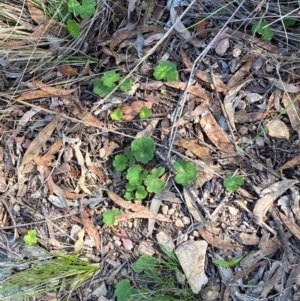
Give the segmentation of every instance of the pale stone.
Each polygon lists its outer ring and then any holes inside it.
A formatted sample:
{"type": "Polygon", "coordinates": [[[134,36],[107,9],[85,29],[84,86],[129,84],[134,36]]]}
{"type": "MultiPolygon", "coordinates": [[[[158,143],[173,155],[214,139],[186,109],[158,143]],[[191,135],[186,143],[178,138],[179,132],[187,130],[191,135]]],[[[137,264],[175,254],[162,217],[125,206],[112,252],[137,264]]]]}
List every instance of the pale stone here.
{"type": "Polygon", "coordinates": [[[183,222],[179,219],[178,218],[175,222],[175,226],[179,228],[183,228],[184,226],[183,222]]]}
{"type": "Polygon", "coordinates": [[[92,292],[92,296],[98,297],[105,296],[107,294],[107,290],[106,286],[104,282],[103,282],[92,292]]]}
{"type": "Polygon", "coordinates": [[[222,40],[221,40],[215,50],[216,53],[220,56],[224,56],[224,55],[229,47],[229,40],[230,39],[226,38],[222,40]]]}
{"type": "Polygon", "coordinates": [[[173,251],[175,248],[175,244],[174,244],[172,239],[162,231],[160,231],[156,236],[157,240],[159,245],[163,246],[168,252],[173,252],[173,251]]]}
{"type": "Polygon", "coordinates": [[[202,286],[208,282],[204,269],[205,265],[205,257],[208,244],[203,240],[201,241],[188,241],[182,244],[176,249],[175,253],[186,276],[189,284],[194,294],[198,294],[201,290],[202,286]]]}

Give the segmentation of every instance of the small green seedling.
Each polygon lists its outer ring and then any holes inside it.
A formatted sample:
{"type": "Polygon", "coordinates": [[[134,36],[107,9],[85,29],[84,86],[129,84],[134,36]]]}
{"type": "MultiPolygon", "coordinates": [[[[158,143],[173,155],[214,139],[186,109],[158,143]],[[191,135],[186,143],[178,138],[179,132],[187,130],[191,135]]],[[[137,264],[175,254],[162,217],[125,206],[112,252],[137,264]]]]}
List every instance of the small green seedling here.
{"type": "Polygon", "coordinates": [[[166,184],[165,181],[161,180],[160,178],[165,172],[165,168],[161,167],[157,168],[152,169],[151,173],[147,175],[144,182],[147,188],[147,191],[153,193],[159,194],[163,192],[165,188],[166,184]]]}
{"type": "Polygon", "coordinates": [[[117,301],[134,301],[141,300],[141,299],[146,291],[147,290],[141,289],[139,290],[134,288],[130,285],[130,281],[127,279],[123,279],[117,283],[116,288],[114,295],[117,297],[117,301]]]}
{"type": "Polygon", "coordinates": [[[286,27],[289,27],[295,25],[296,21],[296,19],[292,18],[285,18],[284,17],[283,22],[286,27]]]}
{"type": "Polygon", "coordinates": [[[120,210],[116,208],[114,209],[108,210],[104,212],[103,211],[102,218],[103,216],[103,221],[106,225],[110,226],[114,225],[115,219],[119,214],[120,216],[120,210]]]}
{"type": "Polygon", "coordinates": [[[81,0],[80,2],[76,0],[68,0],[64,1],[58,0],[49,0],[48,3],[47,9],[49,13],[55,20],[63,22],[67,22],[67,29],[72,37],[77,38],[80,36],[80,26],[78,21],[87,19],[94,15],[96,11],[96,0],[81,0]]]}
{"type": "Polygon", "coordinates": [[[150,117],[152,113],[150,109],[148,107],[144,106],[140,109],[139,115],[140,119],[145,119],[150,117]]]}
{"type": "Polygon", "coordinates": [[[121,120],[123,117],[123,111],[119,108],[115,109],[110,115],[111,119],[117,121],[121,120]]]}
{"type": "Polygon", "coordinates": [[[94,86],[93,92],[100,96],[101,97],[105,97],[115,89],[118,83],[122,82],[121,83],[120,87],[121,91],[125,92],[131,89],[132,84],[132,80],[129,78],[124,80],[124,81],[120,80],[120,74],[114,71],[106,71],[101,78],[96,78],[93,80],[94,86]]]}
{"type": "Polygon", "coordinates": [[[215,265],[219,265],[219,266],[228,268],[229,267],[233,267],[237,265],[244,257],[243,255],[242,257],[238,258],[233,258],[232,260],[228,261],[221,259],[213,259],[212,261],[215,265]]]}
{"type": "Polygon", "coordinates": [[[175,177],[175,182],[184,186],[187,185],[188,185],[189,182],[196,180],[197,172],[197,170],[194,164],[181,159],[178,159],[174,164],[173,166],[176,171],[177,171],[177,175],[175,177]]]}
{"type": "Polygon", "coordinates": [[[124,92],[126,92],[130,90],[132,86],[133,82],[131,78],[127,78],[121,82],[120,86],[120,90],[124,92]]]}
{"type": "Polygon", "coordinates": [[[36,230],[32,229],[34,230],[28,230],[27,234],[24,236],[24,240],[25,244],[30,245],[36,244],[38,241],[38,239],[36,235],[36,230]]]}
{"type": "Polygon", "coordinates": [[[178,73],[176,65],[170,61],[161,61],[154,69],[154,74],[153,74],[156,80],[161,80],[165,79],[168,81],[176,81],[178,78],[178,73]]]}
{"type": "Polygon", "coordinates": [[[264,40],[269,41],[271,40],[273,36],[273,32],[270,28],[267,22],[263,20],[255,23],[252,27],[252,32],[253,34],[257,33],[261,35],[262,36],[264,40]]]}
{"type": "Polygon", "coordinates": [[[152,138],[148,137],[140,137],[142,138],[135,139],[131,144],[131,150],[136,160],[145,164],[154,158],[155,144],[152,138]]]}
{"type": "Polygon", "coordinates": [[[236,174],[229,174],[225,176],[224,185],[227,191],[231,192],[235,191],[238,187],[243,185],[244,183],[244,177],[240,175],[235,173],[236,174]]]}
{"type": "MultiPolygon", "coordinates": [[[[134,140],[129,147],[125,148],[124,154],[116,155],[113,161],[113,166],[120,172],[127,171],[126,176],[127,184],[125,185],[126,191],[124,197],[128,200],[136,199],[141,200],[145,199],[149,193],[154,193],[159,194],[163,192],[166,186],[166,182],[160,178],[167,172],[163,167],[154,168],[148,171],[144,165],[148,163],[153,159],[155,151],[155,144],[153,139],[149,137],[142,137],[134,140]],[[137,162],[142,163],[142,164],[135,163],[137,162]]],[[[173,166],[177,173],[175,180],[178,184],[186,185],[190,182],[196,180],[197,170],[193,163],[178,159],[173,166]]]]}

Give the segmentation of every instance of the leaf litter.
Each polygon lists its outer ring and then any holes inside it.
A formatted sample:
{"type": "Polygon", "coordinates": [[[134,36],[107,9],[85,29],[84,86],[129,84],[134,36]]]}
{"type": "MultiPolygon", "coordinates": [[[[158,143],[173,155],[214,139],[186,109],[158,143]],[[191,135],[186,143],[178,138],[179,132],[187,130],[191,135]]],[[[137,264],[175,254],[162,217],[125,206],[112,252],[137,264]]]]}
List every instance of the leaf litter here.
{"type": "MultiPolygon", "coordinates": [[[[98,3],[97,12],[88,22],[80,24],[82,37],[73,40],[61,25],[50,17],[43,9],[30,2],[24,6],[18,0],[14,8],[7,0],[0,4],[0,8],[6,12],[0,19],[1,24],[5,30],[1,38],[0,53],[1,84],[0,201],[0,249],[5,256],[20,252],[8,238],[10,232],[22,236],[31,228],[36,229],[39,246],[60,250],[68,245],[86,257],[101,264],[97,276],[105,286],[119,282],[124,276],[131,278],[132,268],[126,263],[133,254],[140,257],[139,242],[152,243],[152,237],[158,230],[168,233],[177,247],[184,242],[204,240],[207,244],[205,269],[213,271],[203,291],[214,291],[217,283],[217,300],[264,298],[275,301],[280,294],[284,300],[299,298],[299,250],[297,242],[300,238],[299,195],[299,70],[296,55],[299,37],[295,27],[281,24],[282,11],[290,12],[295,8],[289,3],[278,3],[272,0],[253,9],[256,4],[242,3],[243,9],[239,9],[232,3],[225,9],[218,10],[220,4],[213,2],[203,10],[203,4],[192,0],[187,7],[184,3],[162,1],[159,5],[152,1],[140,7],[136,1],[121,1],[120,5],[109,7],[98,3]],[[163,167],[168,185],[162,194],[150,193],[146,200],[129,202],[123,199],[126,175],[117,171],[112,164],[114,154],[121,154],[135,137],[152,137],[158,146],[150,170],[163,167]],[[108,71],[117,72],[121,78],[131,77],[136,85],[131,92],[113,92],[104,99],[93,93],[93,79],[108,71]],[[268,23],[273,33],[272,41],[266,42],[257,34],[245,33],[243,20],[247,19],[254,26],[256,11],[273,12],[268,23]],[[172,170],[170,162],[187,158],[197,166],[197,180],[186,187],[175,184],[176,170],[172,170]],[[226,191],[225,180],[238,170],[244,181],[241,187],[226,191]],[[166,61],[173,62],[164,66],[177,71],[176,76],[169,78],[163,73],[156,79],[154,67],[166,61]],[[121,211],[111,227],[103,223],[103,214],[113,208],[121,211]],[[70,237],[70,230],[76,222],[85,227],[76,243],[70,237]],[[113,121],[109,117],[111,112],[118,108],[123,109],[125,118],[113,121]],[[241,259],[236,266],[216,267],[212,261],[231,262],[235,258],[241,259]],[[151,109],[151,117],[141,120],[138,116],[140,109],[145,106],[151,109]],[[234,17],[235,23],[225,22],[234,17]]],[[[91,298],[90,290],[83,290],[84,298],[91,298]]],[[[107,293],[99,297],[114,298],[107,293]]],[[[156,256],[161,251],[155,247],[156,256]]]]}

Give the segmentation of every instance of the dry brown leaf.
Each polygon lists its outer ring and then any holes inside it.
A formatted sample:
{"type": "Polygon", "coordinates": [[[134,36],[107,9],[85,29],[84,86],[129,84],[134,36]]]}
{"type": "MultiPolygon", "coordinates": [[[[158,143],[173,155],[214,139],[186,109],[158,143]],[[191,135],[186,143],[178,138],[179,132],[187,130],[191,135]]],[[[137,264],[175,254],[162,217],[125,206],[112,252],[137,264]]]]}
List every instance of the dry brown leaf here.
{"type": "Polygon", "coordinates": [[[35,6],[34,5],[30,0],[27,0],[27,6],[31,16],[34,21],[39,24],[43,22],[45,20],[45,16],[43,12],[35,6]]]}
{"type": "Polygon", "coordinates": [[[84,159],[79,147],[81,143],[80,141],[78,144],[72,144],[72,146],[75,151],[76,157],[81,169],[81,174],[79,179],[78,182],[79,187],[87,194],[89,195],[93,195],[91,191],[86,187],[85,182],[85,178],[87,171],[87,169],[84,162],[84,159]]]}
{"type": "Polygon", "coordinates": [[[216,148],[223,152],[229,154],[227,153],[232,154],[236,152],[234,145],[231,142],[224,131],[223,130],[219,125],[213,116],[210,112],[207,112],[202,115],[200,122],[200,124],[203,130],[206,134],[211,142],[216,146],[216,148]]]}
{"type": "Polygon", "coordinates": [[[135,212],[131,213],[126,213],[119,215],[116,219],[116,221],[122,221],[133,218],[149,218],[161,221],[167,222],[171,222],[170,218],[165,217],[161,214],[155,215],[148,209],[150,208],[141,205],[135,204],[131,202],[127,201],[124,200],[115,193],[112,191],[107,189],[106,191],[109,197],[114,203],[123,208],[128,209],[129,209],[135,212]]]}
{"type": "Polygon", "coordinates": [[[61,65],[57,67],[58,71],[64,75],[67,76],[71,76],[73,77],[78,75],[77,71],[75,69],[68,65],[61,65]]]}
{"type": "Polygon", "coordinates": [[[199,232],[202,237],[208,244],[213,246],[222,250],[235,250],[242,249],[242,247],[241,246],[237,244],[233,244],[226,241],[225,241],[223,237],[219,235],[217,235],[211,232],[204,226],[199,226],[198,229],[199,232]]]}
{"type": "Polygon", "coordinates": [[[246,111],[242,110],[241,111],[235,112],[235,114],[234,119],[236,123],[249,123],[263,120],[265,116],[268,113],[265,111],[259,111],[248,113],[246,111]]]}
{"type": "Polygon", "coordinates": [[[36,157],[37,157],[42,148],[47,141],[51,136],[53,132],[58,124],[60,119],[61,114],[57,114],[55,118],[43,129],[40,132],[35,139],[34,139],[25,153],[22,161],[22,165],[26,165],[36,157]]]}
{"type": "Polygon", "coordinates": [[[49,162],[54,159],[54,154],[58,153],[58,152],[61,148],[63,144],[63,143],[62,139],[58,137],[55,141],[50,147],[46,153],[41,157],[42,160],[45,164],[49,162]]]}
{"type": "Polygon", "coordinates": [[[83,121],[89,124],[90,125],[98,127],[102,127],[101,128],[105,126],[105,124],[101,121],[99,120],[91,113],[84,111],[84,112],[79,118],[83,121]]]}
{"type": "Polygon", "coordinates": [[[210,151],[208,147],[197,144],[195,140],[179,139],[174,141],[174,145],[179,146],[190,151],[197,156],[206,163],[211,162],[210,151]]]}
{"type": "Polygon", "coordinates": [[[180,48],[180,55],[184,64],[186,67],[187,68],[190,70],[192,68],[193,64],[189,57],[188,56],[185,52],[181,46],[180,48]]]}
{"type": "Polygon", "coordinates": [[[195,204],[194,200],[189,191],[185,186],[183,189],[183,193],[184,199],[189,211],[196,221],[201,223],[204,224],[208,222],[198,209],[196,204],[195,204]]]}
{"type": "MultiPolygon", "coordinates": [[[[188,92],[200,98],[204,99],[208,98],[208,95],[206,91],[202,86],[197,83],[194,85],[190,86],[188,92]]],[[[171,87],[182,90],[183,91],[185,90],[187,83],[178,81],[174,81],[176,82],[165,82],[165,85],[171,87]]]]}
{"type": "Polygon", "coordinates": [[[282,221],[289,230],[296,236],[299,241],[300,239],[300,228],[296,223],[292,221],[286,216],[278,210],[276,210],[277,213],[282,221]]]}
{"type": "Polygon", "coordinates": [[[80,194],[69,192],[65,190],[63,190],[64,194],[67,199],[73,200],[77,200],[83,198],[87,196],[87,194],[80,194]]]}
{"type": "Polygon", "coordinates": [[[84,225],[84,229],[94,242],[96,247],[96,250],[99,251],[100,247],[100,236],[98,231],[95,227],[91,219],[89,214],[86,209],[83,208],[81,212],[81,214],[82,224],[84,225]]]}
{"type": "Polygon", "coordinates": [[[78,238],[75,243],[74,246],[74,252],[77,253],[84,247],[84,238],[83,240],[85,232],[83,228],[82,230],[81,230],[77,233],[78,237],[78,238]]]}
{"type": "Polygon", "coordinates": [[[199,38],[205,38],[207,35],[206,26],[211,22],[207,19],[202,19],[204,20],[200,20],[197,24],[196,29],[196,36],[199,38]]]}
{"type": "Polygon", "coordinates": [[[283,165],[276,169],[277,171],[282,170],[283,170],[294,167],[295,166],[300,165],[300,155],[299,155],[287,162],[283,165]]]}
{"type": "Polygon", "coordinates": [[[72,93],[78,89],[76,88],[71,89],[65,90],[67,89],[62,89],[50,87],[45,84],[42,82],[38,80],[33,80],[32,83],[37,87],[42,90],[47,92],[50,94],[57,96],[66,96],[72,93]]]}
{"type": "Polygon", "coordinates": [[[289,97],[286,93],[284,93],[282,99],[282,103],[283,103],[286,110],[287,110],[287,114],[288,116],[293,129],[298,133],[299,140],[300,138],[300,109],[297,103],[295,104],[292,103],[289,97]],[[288,110],[287,108],[288,106],[288,110]]]}
{"type": "Polygon", "coordinates": [[[293,180],[285,179],[281,181],[271,185],[265,189],[260,193],[261,198],[257,201],[253,210],[253,213],[257,220],[261,222],[264,218],[267,212],[272,205],[275,200],[293,185],[299,182],[297,181],[299,180],[293,180]]]}
{"type": "Polygon", "coordinates": [[[52,26],[56,24],[56,21],[53,19],[47,19],[44,24],[39,25],[33,33],[28,36],[28,38],[25,38],[20,41],[19,40],[17,41],[14,40],[6,42],[1,46],[7,48],[11,47],[14,47],[26,45],[29,43],[33,43],[33,41],[40,37],[44,35],[46,31],[48,31],[52,26]]]}
{"type": "Polygon", "coordinates": [[[105,178],[104,173],[93,164],[91,160],[88,151],[86,154],[86,163],[88,168],[90,172],[94,173],[99,179],[103,184],[105,182],[105,178]]]}
{"type": "Polygon", "coordinates": [[[198,70],[195,75],[198,78],[204,83],[202,84],[208,85],[209,88],[213,90],[215,90],[214,84],[213,84],[215,80],[215,82],[217,91],[220,92],[225,92],[228,90],[227,85],[223,83],[223,82],[219,77],[215,75],[214,77],[214,81],[211,77],[211,74],[208,73],[204,71],[198,70]]]}
{"type": "Polygon", "coordinates": [[[30,100],[42,98],[52,96],[54,95],[48,93],[48,92],[40,90],[36,90],[38,91],[32,91],[24,93],[22,95],[15,99],[16,103],[18,101],[30,100]]]}
{"type": "Polygon", "coordinates": [[[268,130],[268,134],[272,137],[282,139],[286,139],[288,140],[290,136],[289,130],[287,126],[283,121],[279,120],[272,120],[267,126],[268,130]]]}

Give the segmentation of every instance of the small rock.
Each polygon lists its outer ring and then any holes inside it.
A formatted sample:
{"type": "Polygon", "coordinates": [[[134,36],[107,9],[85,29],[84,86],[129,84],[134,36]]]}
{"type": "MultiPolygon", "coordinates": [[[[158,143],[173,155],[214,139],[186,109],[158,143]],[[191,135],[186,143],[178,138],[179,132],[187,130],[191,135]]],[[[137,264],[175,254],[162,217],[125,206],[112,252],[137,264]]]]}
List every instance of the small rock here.
{"type": "Polygon", "coordinates": [[[242,50],[239,48],[234,48],[233,53],[233,57],[237,58],[238,57],[241,55],[242,50]]]}
{"type": "Polygon", "coordinates": [[[263,97],[263,96],[257,93],[248,93],[246,96],[246,100],[250,102],[251,103],[257,102],[258,101],[262,99],[263,97]]]}
{"type": "Polygon", "coordinates": [[[183,224],[186,225],[190,224],[191,222],[190,218],[186,216],[185,215],[182,219],[183,224]]]}
{"type": "Polygon", "coordinates": [[[194,236],[195,237],[199,237],[199,232],[195,230],[192,232],[193,237],[194,236]]]}
{"type": "Polygon", "coordinates": [[[173,252],[173,251],[175,248],[175,243],[174,245],[173,240],[162,231],[160,231],[156,236],[158,243],[164,247],[168,252],[173,252]]]}
{"type": "Polygon", "coordinates": [[[162,206],[162,213],[165,215],[169,214],[168,213],[169,207],[167,205],[163,205],[165,206],[162,206]]]}
{"type": "Polygon", "coordinates": [[[208,280],[205,274],[204,268],[205,264],[205,258],[207,247],[208,246],[207,242],[202,240],[203,241],[188,241],[182,244],[177,248],[175,252],[181,266],[187,278],[189,284],[194,294],[198,294],[204,284],[206,284],[208,280]]]}
{"type": "Polygon", "coordinates": [[[200,293],[200,295],[203,300],[204,301],[214,301],[219,300],[220,293],[219,288],[219,286],[215,285],[211,285],[213,286],[208,286],[202,289],[200,293]]]}
{"type": "Polygon", "coordinates": [[[103,282],[92,292],[92,296],[98,297],[105,296],[107,294],[107,290],[106,286],[104,282],[103,282]]]}
{"type": "Polygon", "coordinates": [[[229,40],[230,39],[226,38],[222,40],[221,40],[215,50],[216,53],[220,56],[224,56],[224,55],[229,47],[229,40]]]}
{"type": "Polygon", "coordinates": [[[184,227],[184,223],[179,219],[178,218],[175,222],[175,226],[179,228],[183,228],[184,227]]]}
{"type": "Polygon", "coordinates": [[[279,120],[274,120],[267,126],[269,131],[269,135],[272,137],[277,138],[283,138],[288,140],[290,136],[289,130],[287,126],[283,121],[279,120]]]}
{"type": "Polygon", "coordinates": [[[237,215],[239,211],[234,207],[230,206],[228,206],[229,213],[232,215],[237,215]]]}
{"type": "Polygon", "coordinates": [[[114,243],[117,247],[121,247],[122,243],[121,241],[115,241],[114,243]]]}
{"type": "Polygon", "coordinates": [[[172,208],[168,210],[168,215],[173,215],[175,212],[175,210],[176,209],[172,208]]]}
{"type": "Polygon", "coordinates": [[[138,250],[141,255],[144,254],[149,256],[153,256],[155,253],[155,251],[152,246],[150,246],[147,242],[143,241],[139,244],[138,249],[138,250]]]}

